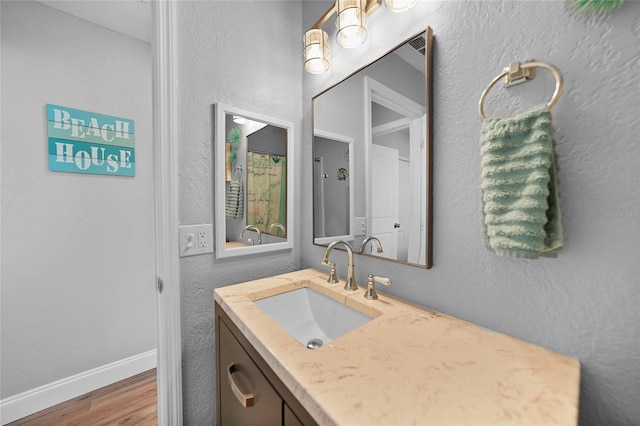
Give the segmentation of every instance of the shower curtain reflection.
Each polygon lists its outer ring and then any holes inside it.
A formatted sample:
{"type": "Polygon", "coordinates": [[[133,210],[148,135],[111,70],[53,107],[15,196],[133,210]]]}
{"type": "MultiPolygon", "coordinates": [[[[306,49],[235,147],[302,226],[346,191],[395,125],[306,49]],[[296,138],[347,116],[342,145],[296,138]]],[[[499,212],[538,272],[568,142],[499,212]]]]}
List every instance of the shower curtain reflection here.
{"type": "MultiPolygon", "coordinates": [[[[276,223],[287,224],[286,211],[286,157],[259,153],[248,151],[247,156],[247,224],[256,226],[265,232],[270,225],[276,223]]],[[[281,229],[274,228],[270,233],[281,237],[285,236],[281,229]]]]}

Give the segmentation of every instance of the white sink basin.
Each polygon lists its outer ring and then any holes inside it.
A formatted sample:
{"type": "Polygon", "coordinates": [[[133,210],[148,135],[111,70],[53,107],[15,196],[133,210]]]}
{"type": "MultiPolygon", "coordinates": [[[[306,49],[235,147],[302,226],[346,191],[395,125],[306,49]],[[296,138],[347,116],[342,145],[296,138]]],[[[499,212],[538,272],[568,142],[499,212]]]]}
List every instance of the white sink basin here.
{"type": "Polygon", "coordinates": [[[255,301],[254,303],[282,327],[309,349],[314,349],[355,329],[371,320],[372,318],[313,289],[305,287],[255,301]]]}

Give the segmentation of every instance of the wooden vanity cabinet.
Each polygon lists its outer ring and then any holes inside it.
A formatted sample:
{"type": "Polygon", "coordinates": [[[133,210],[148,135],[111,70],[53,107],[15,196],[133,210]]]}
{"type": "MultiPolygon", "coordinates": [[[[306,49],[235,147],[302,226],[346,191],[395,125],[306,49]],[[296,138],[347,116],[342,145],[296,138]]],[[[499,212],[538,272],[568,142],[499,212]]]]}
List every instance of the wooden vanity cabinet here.
{"type": "Polygon", "coordinates": [[[215,306],[216,332],[216,362],[217,426],[250,425],[275,425],[284,426],[313,425],[317,424],[278,377],[216,302],[215,306]]]}

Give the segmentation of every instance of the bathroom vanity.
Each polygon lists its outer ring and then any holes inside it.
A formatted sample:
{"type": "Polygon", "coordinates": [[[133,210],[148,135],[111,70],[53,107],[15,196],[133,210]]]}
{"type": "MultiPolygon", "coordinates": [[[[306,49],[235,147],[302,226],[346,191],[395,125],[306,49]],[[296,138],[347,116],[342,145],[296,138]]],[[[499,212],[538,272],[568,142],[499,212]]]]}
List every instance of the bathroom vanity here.
{"type": "Polygon", "coordinates": [[[216,386],[218,396],[217,416],[217,424],[222,425],[243,424],[280,425],[291,426],[317,424],[270,368],[266,361],[262,358],[220,307],[216,303],[216,348],[222,348],[216,353],[218,379],[216,386]]]}
{"type": "Polygon", "coordinates": [[[580,369],[578,361],[505,335],[487,330],[447,315],[417,307],[383,294],[376,300],[365,300],[363,287],[354,292],[345,291],[342,284],[328,284],[326,274],[313,268],[215,289],[216,313],[217,409],[218,424],[365,424],[369,425],[412,424],[551,424],[576,425],[578,420],[579,385],[580,369]],[[282,325],[276,315],[262,309],[254,302],[300,289],[308,288],[369,317],[368,321],[311,350],[282,325]]]}

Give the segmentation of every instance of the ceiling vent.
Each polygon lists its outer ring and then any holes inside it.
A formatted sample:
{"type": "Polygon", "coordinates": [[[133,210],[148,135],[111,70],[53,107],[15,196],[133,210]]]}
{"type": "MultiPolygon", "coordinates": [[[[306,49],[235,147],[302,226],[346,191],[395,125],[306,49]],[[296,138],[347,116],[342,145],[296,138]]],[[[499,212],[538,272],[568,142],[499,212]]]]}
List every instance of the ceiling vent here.
{"type": "Polygon", "coordinates": [[[423,55],[425,55],[426,46],[426,42],[424,37],[425,36],[421,35],[409,41],[409,45],[415,49],[417,51],[423,55]]]}

